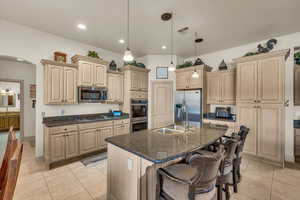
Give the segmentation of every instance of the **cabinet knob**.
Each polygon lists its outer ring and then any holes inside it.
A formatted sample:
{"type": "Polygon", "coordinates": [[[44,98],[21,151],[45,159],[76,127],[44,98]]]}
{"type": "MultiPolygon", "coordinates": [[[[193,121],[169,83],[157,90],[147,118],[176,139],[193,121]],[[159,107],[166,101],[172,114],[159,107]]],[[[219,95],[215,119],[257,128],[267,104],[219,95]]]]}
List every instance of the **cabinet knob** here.
{"type": "Polygon", "coordinates": [[[254,104],[255,103],[258,101],[254,100],[254,104]]]}
{"type": "Polygon", "coordinates": [[[64,128],[64,131],[67,131],[67,128],[64,128]]]}

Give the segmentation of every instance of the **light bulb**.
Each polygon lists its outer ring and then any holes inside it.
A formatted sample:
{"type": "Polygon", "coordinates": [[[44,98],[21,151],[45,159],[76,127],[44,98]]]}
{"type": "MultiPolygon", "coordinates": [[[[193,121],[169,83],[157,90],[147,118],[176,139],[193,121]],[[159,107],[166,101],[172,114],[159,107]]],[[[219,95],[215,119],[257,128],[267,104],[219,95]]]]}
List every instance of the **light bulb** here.
{"type": "Polygon", "coordinates": [[[168,69],[170,72],[174,72],[176,69],[172,61],[168,69]]]}
{"type": "Polygon", "coordinates": [[[199,75],[195,70],[192,75],[192,78],[199,78],[199,75]]]}
{"type": "Polygon", "coordinates": [[[123,60],[126,62],[130,62],[134,60],[134,58],[129,48],[128,47],[124,54],[123,60]]]}

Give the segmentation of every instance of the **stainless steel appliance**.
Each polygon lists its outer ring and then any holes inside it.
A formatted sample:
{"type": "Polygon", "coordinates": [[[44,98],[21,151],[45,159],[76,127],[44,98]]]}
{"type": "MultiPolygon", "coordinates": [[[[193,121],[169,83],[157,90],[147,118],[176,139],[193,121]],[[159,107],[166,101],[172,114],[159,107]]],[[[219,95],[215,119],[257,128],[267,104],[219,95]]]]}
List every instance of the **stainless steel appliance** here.
{"type": "Polygon", "coordinates": [[[216,111],[215,112],[216,118],[222,118],[226,119],[231,118],[231,108],[229,107],[216,107],[216,111]]]}
{"type": "Polygon", "coordinates": [[[175,122],[178,124],[184,124],[188,126],[190,125],[199,126],[202,124],[202,91],[200,90],[189,90],[185,91],[176,91],[175,98],[175,122]]]}
{"type": "Polygon", "coordinates": [[[140,130],[147,129],[148,123],[148,119],[147,114],[148,116],[148,101],[146,100],[133,100],[132,98],[131,103],[131,128],[132,132],[135,132],[140,130]]]}
{"type": "Polygon", "coordinates": [[[86,87],[79,87],[78,90],[78,98],[79,102],[86,103],[93,103],[102,102],[106,100],[107,100],[107,90],[106,88],[102,88],[86,87]]]}

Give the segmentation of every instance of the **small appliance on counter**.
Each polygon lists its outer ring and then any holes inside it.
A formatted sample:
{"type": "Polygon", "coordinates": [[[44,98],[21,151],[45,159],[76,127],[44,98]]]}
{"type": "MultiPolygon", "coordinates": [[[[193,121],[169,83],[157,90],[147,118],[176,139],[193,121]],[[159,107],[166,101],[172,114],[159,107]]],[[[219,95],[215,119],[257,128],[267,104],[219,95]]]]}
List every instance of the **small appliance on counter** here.
{"type": "Polygon", "coordinates": [[[111,112],[112,116],[117,117],[124,115],[123,114],[123,112],[118,110],[115,110],[111,112]]]}
{"type": "Polygon", "coordinates": [[[80,103],[97,103],[102,102],[106,100],[107,100],[107,90],[106,88],[102,88],[86,87],[79,87],[78,90],[78,99],[80,103]]]}
{"type": "Polygon", "coordinates": [[[216,118],[230,119],[232,118],[231,109],[230,107],[216,107],[216,111],[215,112],[216,118]]]}

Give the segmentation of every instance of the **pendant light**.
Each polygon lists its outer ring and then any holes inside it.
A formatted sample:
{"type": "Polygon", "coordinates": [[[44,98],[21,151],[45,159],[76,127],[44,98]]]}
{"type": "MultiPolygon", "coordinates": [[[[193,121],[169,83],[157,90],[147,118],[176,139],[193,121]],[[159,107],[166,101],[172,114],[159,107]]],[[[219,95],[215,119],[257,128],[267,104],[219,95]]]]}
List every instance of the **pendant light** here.
{"type": "Polygon", "coordinates": [[[174,25],[173,16],[173,12],[171,12],[171,61],[170,65],[168,69],[169,71],[173,72],[177,69],[176,68],[173,62],[174,46],[173,44],[174,40],[174,25]]]}
{"type": "Polygon", "coordinates": [[[134,58],[131,52],[129,47],[130,45],[130,29],[129,24],[130,26],[130,15],[129,13],[130,9],[129,11],[130,5],[130,0],[127,0],[127,47],[124,54],[123,60],[126,62],[131,62],[135,59],[134,58]]]}
{"type": "MultiPolygon", "coordinates": [[[[195,48],[195,61],[197,58],[197,32],[195,32],[195,42],[194,40],[195,48]]],[[[196,68],[195,68],[193,73],[192,74],[192,78],[196,79],[199,78],[199,74],[196,70],[196,68]]]]}

